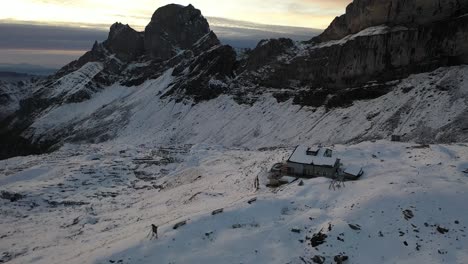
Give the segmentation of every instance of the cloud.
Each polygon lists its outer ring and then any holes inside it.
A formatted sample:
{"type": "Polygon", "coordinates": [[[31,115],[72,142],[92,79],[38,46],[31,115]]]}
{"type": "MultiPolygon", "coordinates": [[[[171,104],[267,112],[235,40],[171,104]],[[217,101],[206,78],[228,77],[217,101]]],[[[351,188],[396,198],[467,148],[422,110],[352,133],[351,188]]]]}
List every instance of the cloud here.
{"type": "Polygon", "coordinates": [[[89,50],[95,40],[102,41],[107,38],[107,31],[93,28],[66,27],[46,25],[11,24],[0,23],[0,32],[2,32],[2,36],[0,39],[0,49],[27,49],[60,50],[89,50]]]}
{"type": "MultiPolygon", "coordinates": [[[[2,38],[0,38],[0,63],[29,63],[57,67],[62,66],[76,59],[91,48],[95,40],[101,42],[107,38],[109,26],[104,25],[80,24],[71,24],[67,27],[47,24],[31,24],[27,22],[15,22],[6,20],[0,21],[0,32],[2,32],[2,38]]],[[[320,30],[307,28],[267,25],[221,18],[212,17],[208,17],[209,22],[213,31],[217,34],[222,43],[231,45],[236,48],[254,48],[260,40],[264,39],[285,37],[300,41],[308,40],[322,31],[320,30]]]]}
{"type": "Polygon", "coordinates": [[[0,18],[8,18],[21,20],[44,21],[86,23],[111,24],[119,20],[136,28],[142,28],[148,23],[154,11],[159,7],[172,2],[185,5],[190,3],[201,10],[205,16],[223,17],[233,19],[254,21],[260,23],[325,28],[334,17],[342,14],[351,0],[241,0],[231,1],[199,0],[135,0],[131,1],[125,0],[68,0],[16,0],[6,2],[0,10],[0,18]]]}
{"type": "MultiPolygon", "coordinates": [[[[49,50],[89,50],[95,40],[102,42],[107,38],[108,32],[108,26],[103,26],[84,24],[74,24],[68,27],[44,24],[39,24],[13,23],[10,21],[0,21],[0,32],[2,32],[2,38],[0,38],[0,49],[26,49],[49,50]]],[[[296,40],[304,40],[309,39],[321,32],[321,30],[308,28],[281,26],[268,25],[222,18],[208,17],[212,29],[224,43],[236,46],[232,41],[238,41],[249,44],[240,47],[250,47],[255,46],[258,41],[265,38],[270,38],[287,37],[296,40]]]]}
{"type": "Polygon", "coordinates": [[[303,41],[308,40],[322,32],[320,29],[316,29],[297,27],[267,25],[249,22],[213,17],[208,17],[211,28],[217,35],[222,42],[237,48],[252,48],[256,46],[260,40],[272,38],[290,38],[296,41],[303,41]]]}

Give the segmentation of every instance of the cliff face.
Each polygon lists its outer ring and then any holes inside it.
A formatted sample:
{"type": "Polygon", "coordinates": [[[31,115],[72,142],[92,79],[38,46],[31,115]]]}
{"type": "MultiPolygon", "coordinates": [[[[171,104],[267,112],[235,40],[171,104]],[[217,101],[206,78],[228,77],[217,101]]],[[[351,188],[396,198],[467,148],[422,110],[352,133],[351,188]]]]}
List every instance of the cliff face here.
{"type": "Polygon", "coordinates": [[[443,20],[456,17],[468,12],[468,2],[463,0],[362,0],[355,0],[347,7],[344,15],[337,17],[325,31],[325,32],[315,39],[317,41],[324,41],[340,39],[350,34],[354,34],[366,28],[385,24],[390,26],[399,25],[413,26],[424,25],[443,20]]]}
{"type": "MultiPolygon", "coordinates": [[[[286,86],[293,80],[315,87],[345,88],[351,86],[360,85],[372,80],[383,81],[402,78],[414,73],[432,70],[438,67],[468,63],[468,15],[452,19],[446,20],[439,23],[413,27],[399,26],[381,26],[369,28],[358,33],[339,40],[298,46],[284,50],[278,49],[277,58],[280,58],[279,63],[270,63],[271,58],[248,63],[249,66],[263,65],[269,69],[261,78],[265,85],[278,88],[286,86]]],[[[261,53],[270,52],[270,45],[264,45],[256,49],[250,59],[257,58],[261,53]]]]}
{"type": "MultiPolygon", "coordinates": [[[[365,87],[369,81],[383,83],[404,78],[414,73],[426,72],[441,67],[468,63],[468,15],[468,1],[447,0],[443,1],[429,0],[424,1],[408,0],[391,1],[371,0],[357,0],[348,6],[346,14],[336,19],[324,33],[310,42],[301,44],[294,44],[287,40],[271,40],[262,42],[252,51],[244,62],[241,73],[243,81],[238,85],[254,87],[258,85],[274,89],[283,89],[279,97],[283,100],[293,97],[297,103],[317,106],[326,104],[330,106],[343,105],[343,94],[347,88],[360,88],[365,98],[379,96],[388,92],[384,85],[367,92],[365,87]]],[[[256,93],[256,87],[250,93],[256,93]]],[[[242,89],[244,94],[246,89],[242,89]]]]}
{"type": "Polygon", "coordinates": [[[153,15],[151,21],[145,29],[145,49],[147,54],[156,59],[168,59],[172,57],[180,50],[188,49],[198,40],[210,32],[210,28],[208,22],[201,14],[200,10],[196,9],[191,5],[184,7],[176,4],[172,4],[159,8],[153,15]]]}
{"type": "Polygon", "coordinates": [[[143,34],[134,30],[130,26],[119,23],[115,23],[115,24],[111,26],[108,38],[103,44],[109,51],[115,54],[120,60],[127,61],[131,61],[136,59],[144,53],[144,41],[143,34]]]}

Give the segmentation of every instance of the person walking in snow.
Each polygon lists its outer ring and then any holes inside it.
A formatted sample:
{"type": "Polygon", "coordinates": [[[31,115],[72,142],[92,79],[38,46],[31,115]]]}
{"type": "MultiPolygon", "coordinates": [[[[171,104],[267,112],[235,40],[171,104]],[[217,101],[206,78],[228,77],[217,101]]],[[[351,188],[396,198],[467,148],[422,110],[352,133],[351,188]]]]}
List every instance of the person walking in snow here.
{"type": "Polygon", "coordinates": [[[153,224],[151,225],[152,229],[152,232],[151,239],[158,239],[158,226],[157,226],[153,224]]]}

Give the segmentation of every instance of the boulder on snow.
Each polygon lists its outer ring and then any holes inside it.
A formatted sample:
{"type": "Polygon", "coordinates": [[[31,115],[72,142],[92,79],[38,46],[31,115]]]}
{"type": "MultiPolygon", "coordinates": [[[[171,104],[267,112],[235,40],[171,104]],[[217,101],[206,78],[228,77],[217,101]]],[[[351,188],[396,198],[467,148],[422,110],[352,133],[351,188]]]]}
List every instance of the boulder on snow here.
{"type": "Polygon", "coordinates": [[[1,191],[0,196],[1,200],[2,199],[10,200],[11,202],[15,202],[19,200],[24,198],[25,196],[21,194],[12,192],[5,191],[1,191]]]}
{"type": "Polygon", "coordinates": [[[318,233],[314,234],[310,241],[311,241],[311,245],[312,247],[316,247],[320,245],[325,243],[328,236],[326,234],[322,233],[322,231],[321,229],[318,233]]]}
{"type": "Polygon", "coordinates": [[[439,226],[438,225],[436,229],[440,234],[444,234],[449,232],[449,229],[439,226]]]}
{"type": "Polygon", "coordinates": [[[222,208],[220,209],[214,210],[212,213],[212,215],[215,215],[223,213],[224,209],[222,208]]]}
{"type": "Polygon", "coordinates": [[[313,262],[317,264],[324,264],[325,262],[325,257],[319,255],[315,255],[312,259],[313,262]]]}
{"type": "Polygon", "coordinates": [[[173,228],[175,230],[181,227],[186,225],[187,223],[187,221],[185,220],[180,222],[179,222],[174,225],[173,228]]]}
{"type": "Polygon", "coordinates": [[[342,255],[338,255],[334,257],[334,259],[335,263],[340,264],[345,263],[349,258],[348,256],[342,255]]]}

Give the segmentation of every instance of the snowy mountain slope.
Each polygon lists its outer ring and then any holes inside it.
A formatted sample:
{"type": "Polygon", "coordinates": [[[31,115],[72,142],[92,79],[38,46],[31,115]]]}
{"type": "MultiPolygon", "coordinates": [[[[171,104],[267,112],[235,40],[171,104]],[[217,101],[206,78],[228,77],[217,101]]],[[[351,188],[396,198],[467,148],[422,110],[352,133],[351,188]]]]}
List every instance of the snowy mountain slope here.
{"type": "Polygon", "coordinates": [[[326,263],[330,263],[335,255],[342,254],[349,257],[349,263],[466,263],[468,256],[466,230],[468,219],[464,211],[467,191],[466,174],[460,172],[468,167],[468,146],[462,144],[422,146],[413,144],[378,141],[349,146],[337,145],[333,149],[346,165],[363,166],[366,173],[360,181],[346,183],[344,187],[336,190],[329,190],[329,180],[321,179],[305,180],[302,187],[297,182],[275,189],[265,187],[264,171],[274,163],[287,157],[292,149],[280,149],[265,151],[250,151],[205,145],[161,147],[148,144],[139,146],[110,144],[86,145],[67,145],[60,150],[51,154],[10,159],[0,162],[2,197],[0,207],[3,216],[0,222],[0,244],[1,260],[10,263],[274,263],[310,263],[315,255],[326,257],[326,263]],[[327,236],[323,244],[311,246],[311,238],[321,230],[327,236]],[[149,240],[150,224],[159,225],[159,240],[149,240]],[[256,176],[261,176],[260,189],[256,191],[254,184],[256,176]],[[180,221],[187,221],[186,225],[174,230],[173,226],[180,221]],[[224,208],[223,214],[211,215],[212,210],[224,208]],[[255,202],[246,203],[253,198],[258,198],[255,202]]]}
{"type": "Polygon", "coordinates": [[[32,90],[34,86],[30,82],[26,81],[16,82],[10,82],[0,81],[0,121],[14,113],[20,108],[20,102],[21,100],[30,96],[32,90]]]}
{"type": "Polygon", "coordinates": [[[67,98],[79,92],[86,87],[87,84],[99,73],[104,69],[102,63],[95,62],[91,62],[84,65],[78,70],[62,77],[52,84],[53,90],[47,92],[51,93],[48,95],[50,98],[61,97],[67,98]]]}
{"type": "Polygon", "coordinates": [[[175,144],[194,144],[201,143],[221,145],[228,147],[247,147],[251,149],[275,146],[291,146],[302,143],[316,144],[321,143],[327,144],[356,142],[372,139],[389,139],[393,134],[402,135],[405,140],[414,140],[422,142],[443,142],[466,141],[468,134],[467,112],[468,100],[468,66],[459,66],[439,69],[434,72],[414,75],[393,85],[391,92],[376,99],[356,101],[348,107],[331,109],[324,107],[305,107],[293,104],[292,100],[280,103],[269,93],[259,96],[253,105],[238,104],[232,96],[224,95],[201,104],[194,104],[186,101],[178,102],[162,97],[170,88],[173,81],[172,70],[169,70],[159,78],[135,87],[124,87],[116,85],[105,88],[91,99],[80,103],[62,105],[51,109],[36,120],[28,131],[28,136],[37,140],[51,140],[64,131],[73,136],[74,140],[91,139],[98,141],[113,139],[117,142],[127,144],[143,144],[149,142],[160,145],[175,144]]]}

